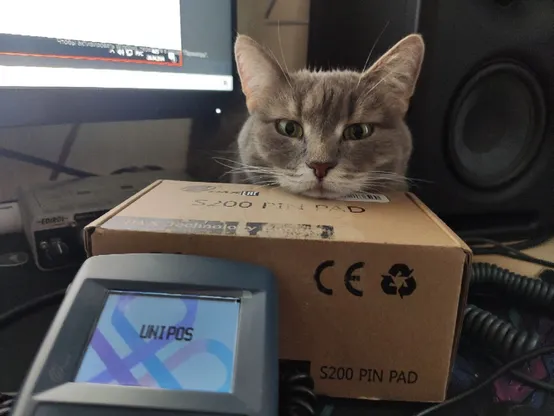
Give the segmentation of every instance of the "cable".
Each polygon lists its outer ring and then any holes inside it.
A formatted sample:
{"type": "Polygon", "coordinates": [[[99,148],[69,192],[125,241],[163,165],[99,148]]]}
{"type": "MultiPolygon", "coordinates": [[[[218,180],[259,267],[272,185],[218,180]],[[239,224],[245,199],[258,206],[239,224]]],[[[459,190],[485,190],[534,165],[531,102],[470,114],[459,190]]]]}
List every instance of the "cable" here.
{"type": "Polygon", "coordinates": [[[41,308],[61,303],[65,295],[66,289],[48,294],[14,308],[0,315],[0,329],[3,329],[13,323],[29,314],[30,314],[41,308]]]}
{"type": "Polygon", "coordinates": [[[115,175],[125,173],[132,173],[148,171],[157,171],[164,170],[160,167],[155,165],[145,165],[140,167],[136,166],[126,167],[118,169],[112,172],[111,171],[111,175],[115,175]]]}
{"type": "Polygon", "coordinates": [[[312,377],[306,373],[298,371],[290,372],[284,371],[280,373],[279,388],[279,416],[314,416],[316,413],[317,397],[314,391],[314,382],[312,377]]]}
{"type": "Polygon", "coordinates": [[[3,157],[16,160],[38,166],[44,167],[50,169],[57,169],[61,173],[63,173],[80,178],[85,178],[94,176],[98,176],[97,175],[81,170],[72,168],[55,163],[48,160],[29,155],[2,147],[0,147],[0,157],[3,157]]]}
{"type": "Polygon", "coordinates": [[[486,285],[493,286],[495,290],[499,291],[503,294],[507,295],[514,299],[533,305],[533,307],[539,307],[550,313],[554,312],[554,285],[541,279],[533,278],[515,273],[500,267],[495,264],[478,262],[472,265],[472,271],[471,286],[486,285]]]}
{"type": "MultiPolygon", "coordinates": [[[[514,377],[524,384],[530,387],[547,392],[554,395],[554,384],[549,382],[538,380],[525,373],[521,371],[512,369],[510,372],[514,377]]],[[[505,363],[494,356],[490,355],[487,357],[496,364],[495,365],[499,366],[505,363]]]]}
{"type": "MultiPolygon", "coordinates": [[[[511,245],[485,238],[472,237],[464,240],[472,249],[474,255],[493,254],[501,255],[507,257],[540,265],[545,267],[554,268],[554,262],[549,261],[529,255],[516,248],[518,243],[511,245]],[[493,246],[491,247],[480,247],[483,245],[493,246]]],[[[544,238],[543,242],[547,240],[545,236],[540,238],[544,238]]],[[[521,241],[520,246],[523,244],[521,241]]],[[[535,241],[541,241],[540,239],[535,241]]]]}
{"type": "Polygon", "coordinates": [[[536,237],[508,243],[502,243],[489,239],[478,237],[464,237],[462,233],[461,238],[474,249],[474,253],[478,255],[495,254],[502,254],[497,246],[498,244],[510,247],[511,249],[522,250],[529,249],[540,245],[548,241],[553,237],[551,233],[542,233],[536,237]],[[495,241],[491,248],[491,241],[495,241]]]}
{"type": "Polygon", "coordinates": [[[462,331],[464,335],[479,341],[488,349],[503,359],[512,359],[537,348],[540,342],[540,335],[516,329],[510,323],[503,320],[489,312],[481,309],[473,305],[468,305],[465,311],[462,331]]]}
{"type": "Polygon", "coordinates": [[[16,393],[0,393],[0,414],[1,416],[10,414],[11,408],[15,400],[16,393]]]}
{"type": "Polygon", "coordinates": [[[478,392],[492,383],[498,378],[502,376],[514,367],[532,359],[540,356],[554,353],[554,345],[550,345],[542,348],[536,349],[513,360],[508,362],[499,368],[484,380],[475,386],[456,396],[436,405],[430,407],[418,413],[412,416],[424,416],[449,406],[460,402],[478,392]]]}
{"type": "MultiPolygon", "coordinates": [[[[68,158],[72,148],[77,139],[81,124],[73,124],[70,130],[63,142],[62,147],[57,163],[60,166],[64,166],[68,158]]],[[[50,177],[50,181],[56,181],[60,173],[59,168],[56,168],[51,171],[50,177]]]]}
{"type": "MultiPolygon", "coordinates": [[[[78,169],[65,166],[65,165],[16,151],[11,150],[0,146],[0,157],[4,157],[44,168],[51,169],[53,173],[56,172],[56,174],[50,177],[51,180],[56,179],[58,174],[62,173],[79,178],[85,178],[101,176],[99,175],[78,169]]],[[[115,174],[159,170],[163,170],[161,167],[153,165],[147,165],[140,167],[134,166],[121,168],[111,173],[115,174]]]]}
{"type": "Polygon", "coordinates": [[[269,2],[264,13],[264,19],[269,19],[273,10],[277,3],[277,0],[269,0],[269,2]]]}

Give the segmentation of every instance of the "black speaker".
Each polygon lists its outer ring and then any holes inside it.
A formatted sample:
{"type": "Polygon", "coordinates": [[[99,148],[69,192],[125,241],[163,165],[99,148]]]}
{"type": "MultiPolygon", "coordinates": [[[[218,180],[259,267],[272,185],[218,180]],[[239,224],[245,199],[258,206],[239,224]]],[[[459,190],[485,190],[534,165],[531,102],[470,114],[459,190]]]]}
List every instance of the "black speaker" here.
{"type": "Polygon", "coordinates": [[[377,40],[372,61],[408,33],[422,33],[427,46],[425,61],[407,119],[414,137],[414,150],[409,175],[414,181],[413,191],[457,232],[467,236],[477,235],[503,239],[517,238],[548,230],[554,223],[554,0],[379,0],[317,0],[311,2],[308,62],[310,66],[361,69],[377,40]]]}

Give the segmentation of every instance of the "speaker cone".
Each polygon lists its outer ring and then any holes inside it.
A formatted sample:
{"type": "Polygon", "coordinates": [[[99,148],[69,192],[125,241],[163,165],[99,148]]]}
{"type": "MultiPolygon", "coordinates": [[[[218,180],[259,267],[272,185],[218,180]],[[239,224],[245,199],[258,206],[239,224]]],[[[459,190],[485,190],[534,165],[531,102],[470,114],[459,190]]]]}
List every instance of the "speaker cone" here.
{"type": "Polygon", "coordinates": [[[448,127],[448,153],[454,170],[458,177],[470,187],[484,190],[503,186],[514,180],[528,168],[539,151],[545,132],[546,105],[541,85],[533,74],[523,66],[510,62],[490,64],[477,72],[465,83],[453,100],[448,127]]]}

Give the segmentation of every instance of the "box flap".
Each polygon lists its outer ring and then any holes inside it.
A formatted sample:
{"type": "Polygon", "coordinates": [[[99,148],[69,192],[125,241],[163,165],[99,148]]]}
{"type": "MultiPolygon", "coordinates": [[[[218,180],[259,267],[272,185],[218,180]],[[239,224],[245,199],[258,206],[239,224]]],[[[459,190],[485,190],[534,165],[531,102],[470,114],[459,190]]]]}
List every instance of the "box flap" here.
{"type": "Polygon", "coordinates": [[[451,238],[456,244],[458,246],[468,253],[472,254],[472,251],[468,245],[451,229],[431,210],[420,200],[412,193],[407,193],[407,195],[413,202],[415,204],[439,227],[441,228],[443,232],[451,238]]]}
{"type": "Polygon", "coordinates": [[[356,196],[342,201],[312,199],[286,193],[280,189],[238,184],[195,183],[164,180],[132,204],[126,203],[101,221],[102,228],[116,230],[132,229],[136,231],[195,234],[217,233],[224,235],[251,236],[274,238],[305,239],[322,239],[347,242],[360,242],[441,247],[461,247],[461,242],[449,233],[448,229],[422,208],[416,197],[403,193],[393,193],[385,195],[356,196]]]}
{"type": "Polygon", "coordinates": [[[89,257],[92,253],[90,240],[92,235],[97,228],[103,224],[108,220],[117,214],[126,207],[133,203],[140,198],[162,183],[164,180],[157,180],[150,185],[135,194],[111,210],[90,223],[83,229],[83,238],[85,251],[89,257]]]}

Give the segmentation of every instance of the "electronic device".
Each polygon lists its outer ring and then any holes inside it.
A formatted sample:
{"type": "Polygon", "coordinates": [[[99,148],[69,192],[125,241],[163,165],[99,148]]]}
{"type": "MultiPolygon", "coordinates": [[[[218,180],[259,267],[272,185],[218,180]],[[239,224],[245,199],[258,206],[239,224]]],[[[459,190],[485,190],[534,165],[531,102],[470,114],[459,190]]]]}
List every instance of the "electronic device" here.
{"type": "Polygon", "coordinates": [[[44,271],[80,265],[86,258],[82,233],[85,226],[139,191],[159,179],[190,180],[186,174],[180,172],[160,171],[145,171],[112,175],[35,184],[18,189],[19,209],[24,230],[37,267],[44,271]]]}
{"type": "Polygon", "coordinates": [[[52,415],[114,416],[121,415],[152,416],[206,414],[215,415],[276,416],[278,408],[278,304],[276,283],[271,272],[259,266],[213,258],[172,254],[123,254],[92,257],[85,262],[71,285],[36,357],[13,409],[11,416],[52,415]]]}
{"type": "Polygon", "coordinates": [[[362,68],[371,52],[373,61],[408,33],[418,32],[422,34],[427,46],[423,68],[407,119],[414,137],[414,151],[408,176],[414,179],[413,191],[454,229],[463,236],[488,236],[498,239],[520,238],[547,230],[554,225],[554,120],[552,116],[554,101],[554,2],[538,0],[439,1],[435,0],[353,0],[343,4],[329,0],[311,2],[308,60],[312,67],[362,68]]]}
{"type": "Polygon", "coordinates": [[[0,4],[0,126],[7,126],[169,118],[184,118],[222,110],[234,90],[235,76],[233,49],[236,21],[236,0],[144,0],[139,2],[130,0],[89,0],[79,2],[79,8],[67,0],[19,0],[0,4]]]}

